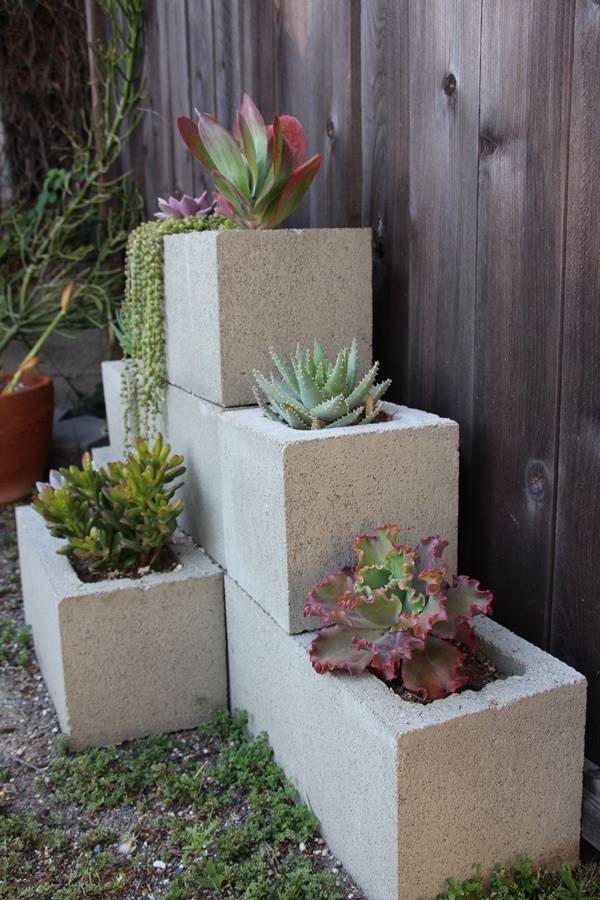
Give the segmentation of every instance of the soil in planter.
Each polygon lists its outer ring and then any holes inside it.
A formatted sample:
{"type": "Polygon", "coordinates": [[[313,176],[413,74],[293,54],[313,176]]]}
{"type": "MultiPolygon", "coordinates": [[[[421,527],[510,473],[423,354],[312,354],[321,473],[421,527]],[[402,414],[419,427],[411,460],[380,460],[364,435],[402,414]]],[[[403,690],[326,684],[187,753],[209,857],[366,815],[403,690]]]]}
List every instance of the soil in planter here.
{"type": "Polygon", "coordinates": [[[133,579],[138,579],[150,574],[164,573],[172,571],[177,567],[179,560],[168,545],[151,567],[147,566],[126,571],[115,570],[91,571],[84,560],[73,555],[68,558],[74,570],[82,582],[88,583],[128,578],[133,579]]]}
{"type": "MultiPolygon", "coordinates": [[[[502,677],[480,649],[473,654],[463,644],[455,643],[465,659],[460,671],[467,676],[469,680],[457,693],[467,690],[479,691],[486,685],[491,683],[502,677]]],[[[406,688],[400,679],[394,682],[387,683],[389,688],[405,701],[426,705],[434,701],[424,701],[420,695],[410,691],[406,688]]]]}

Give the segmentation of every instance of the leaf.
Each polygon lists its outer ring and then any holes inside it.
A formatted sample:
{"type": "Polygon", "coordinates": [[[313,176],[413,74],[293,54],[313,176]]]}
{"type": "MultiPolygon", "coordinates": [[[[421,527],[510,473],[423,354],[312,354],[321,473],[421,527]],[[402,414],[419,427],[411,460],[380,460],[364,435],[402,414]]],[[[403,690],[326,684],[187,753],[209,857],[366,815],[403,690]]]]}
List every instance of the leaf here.
{"type": "Polygon", "coordinates": [[[322,403],[326,399],[323,394],[314,382],[307,371],[304,364],[301,362],[295,366],[295,372],[298,383],[300,395],[302,403],[306,409],[308,411],[322,403]]]}
{"type": "Polygon", "coordinates": [[[445,606],[448,624],[445,630],[447,637],[454,637],[459,626],[476,615],[486,615],[491,614],[493,598],[492,592],[480,590],[479,582],[466,576],[457,576],[454,580],[453,585],[445,590],[446,597],[445,606]]]}
{"type": "Polygon", "coordinates": [[[304,611],[305,616],[317,616],[327,623],[329,619],[329,614],[338,608],[338,602],[341,597],[352,591],[354,583],[354,577],[352,571],[348,566],[341,570],[333,573],[312,588],[306,600],[304,611]]]}
{"type": "Polygon", "coordinates": [[[249,192],[248,174],[240,148],[226,129],[213,117],[205,113],[199,113],[197,129],[206,156],[212,163],[208,166],[212,170],[216,170],[236,186],[241,193],[247,197],[249,192]]]}
{"type": "Polygon", "coordinates": [[[422,652],[423,642],[406,631],[394,630],[375,642],[374,647],[374,652],[370,665],[371,669],[380,673],[386,681],[391,681],[398,677],[402,660],[409,660],[413,654],[422,652]]]}
{"type": "Polygon", "coordinates": [[[354,389],[347,398],[348,407],[351,408],[357,405],[363,404],[376,378],[379,366],[377,361],[354,389]]]}
{"type": "Polygon", "coordinates": [[[323,401],[308,410],[312,416],[328,423],[332,423],[347,414],[347,410],[343,395],[339,395],[323,401]]]}
{"type": "Polygon", "coordinates": [[[292,116],[282,115],[278,117],[283,136],[283,138],[290,151],[292,167],[296,168],[302,164],[306,156],[307,143],[304,128],[298,119],[292,116]]]}
{"type": "Polygon", "coordinates": [[[410,555],[410,551],[400,544],[400,528],[395,525],[387,525],[376,529],[372,535],[366,534],[357,536],[354,541],[352,547],[359,557],[356,566],[357,572],[364,566],[371,565],[383,565],[386,561],[387,554],[401,549],[410,555]]]}
{"type": "Polygon", "coordinates": [[[177,126],[181,136],[191,153],[209,170],[215,168],[213,161],[206,150],[198,132],[197,126],[191,118],[187,116],[179,116],[177,119],[177,126]]]}
{"type": "Polygon", "coordinates": [[[329,396],[333,396],[338,395],[345,396],[345,391],[348,360],[348,355],[347,351],[341,351],[338,355],[334,366],[324,386],[324,392],[329,396]]]}
{"type": "Polygon", "coordinates": [[[291,214],[298,205],[317,174],[321,161],[321,156],[317,154],[301,166],[293,171],[276,201],[267,219],[260,227],[264,228],[275,228],[291,214]]]}
{"type": "Polygon", "coordinates": [[[464,686],[469,679],[459,671],[463,662],[463,658],[458,649],[450,643],[429,635],[425,642],[423,651],[414,653],[410,659],[406,659],[402,665],[402,681],[407,689],[419,694],[424,700],[429,701],[442,698],[464,686]]]}
{"type": "Polygon", "coordinates": [[[314,669],[319,673],[323,673],[337,669],[344,669],[353,674],[358,674],[365,671],[373,655],[373,650],[367,647],[356,648],[353,632],[349,629],[339,625],[335,625],[319,632],[311,644],[309,650],[309,657],[314,669]]]}

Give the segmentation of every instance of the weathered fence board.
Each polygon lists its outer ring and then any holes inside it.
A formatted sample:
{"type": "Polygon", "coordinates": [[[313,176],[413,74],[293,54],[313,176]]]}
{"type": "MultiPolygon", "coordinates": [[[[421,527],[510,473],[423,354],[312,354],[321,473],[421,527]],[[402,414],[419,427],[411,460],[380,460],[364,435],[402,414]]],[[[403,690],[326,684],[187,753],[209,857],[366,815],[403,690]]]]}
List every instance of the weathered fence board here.
{"type": "Polygon", "coordinates": [[[503,622],[542,646],[547,639],[553,553],[554,485],[562,294],[564,204],[567,158],[572,6],[561,0],[486,0],[483,5],[481,61],[479,209],[478,213],[477,294],[474,387],[474,438],[471,488],[473,499],[467,530],[471,532],[471,555],[478,575],[499,594],[495,612],[503,622]]]}
{"type": "Polygon", "coordinates": [[[564,323],[560,425],[554,600],[552,612],[552,650],[585,673],[589,681],[589,699],[588,756],[600,763],[600,601],[591,576],[595,566],[596,546],[600,530],[600,96],[600,6],[592,0],[578,0],[575,29],[567,215],[564,323]]]}
{"type": "Polygon", "coordinates": [[[497,616],[519,632],[574,662],[590,679],[589,754],[600,762],[600,600],[588,586],[600,508],[600,441],[599,356],[600,232],[598,156],[600,117],[600,5],[594,0],[270,0],[147,0],[146,69],[149,110],[142,132],[144,153],[132,153],[150,213],[157,193],[200,188],[208,183],[198,163],[187,160],[174,130],[174,116],[195,106],[215,113],[230,126],[243,89],[252,94],[268,118],[275,111],[298,115],[306,126],[310,153],[322,152],[324,163],[313,188],[288,225],[372,225],[374,255],[375,348],[385,373],[394,377],[393,399],[455,417],[462,427],[460,565],[495,590],[497,616]]]}

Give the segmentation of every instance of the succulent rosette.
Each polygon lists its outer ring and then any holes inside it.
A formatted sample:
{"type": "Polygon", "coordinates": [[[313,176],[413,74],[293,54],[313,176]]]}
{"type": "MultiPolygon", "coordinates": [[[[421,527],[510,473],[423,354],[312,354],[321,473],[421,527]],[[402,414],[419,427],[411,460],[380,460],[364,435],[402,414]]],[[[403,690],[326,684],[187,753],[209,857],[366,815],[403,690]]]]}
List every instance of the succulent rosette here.
{"type": "Polygon", "coordinates": [[[209,199],[208,192],[204,191],[200,196],[194,198],[186,194],[179,199],[172,196],[167,200],[163,198],[159,197],[157,201],[160,211],[154,214],[155,218],[162,220],[169,218],[182,219],[191,217],[207,215],[214,212],[215,205],[213,201],[209,199]]]}
{"type": "Polygon", "coordinates": [[[185,115],[177,118],[178,129],[189,150],[211,173],[215,187],[216,212],[246,229],[274,229],[293,212],[312,182],[320,166],[321,158],[318,154],[305,161],[307,143],[304,130],[300,122],[292,116],[274,115],[272,126],[266,126],[261,114],[249,95],[245,94],[232,132],[228,132],[212,115],[196,111],[198,118],[197,123],[185,115]]]}
{"type": "Polygon", "coordinates": [[[359,558],[353,568],[348,567],[332,574],[313,587],[306,601],[305,616],[317,616],[328,626],[319,631],[310,648],[310,661],[318,673],[342,668],[355,675],[369,669],[389,681],[401,678],[405,687],[428,701],[442,698],[466,685],[469,681],[462,670],[465,661],[462,647],[473,653],[478,649],[478,641],[470,622],[473,616],[491,614],[492,592],[482,590],[478,582],[465,576],[449,577],[446,564],[441,556],[448,542],[439,536],[424,538],[415,548],[402,544],[398,525],[385,525],[369,535],[361,535],[354,540],[353,549],[359,558]]]}

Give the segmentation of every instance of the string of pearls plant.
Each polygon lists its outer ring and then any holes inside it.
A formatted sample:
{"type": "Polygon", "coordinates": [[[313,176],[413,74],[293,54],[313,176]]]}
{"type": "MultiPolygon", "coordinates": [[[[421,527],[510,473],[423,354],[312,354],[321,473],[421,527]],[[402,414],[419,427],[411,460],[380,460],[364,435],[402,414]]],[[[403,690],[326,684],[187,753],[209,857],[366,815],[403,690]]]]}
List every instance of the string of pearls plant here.
{"type": "Polygon", "coordinates": [[[212,230],[232,227],[230,223],[220,216],[209,215],[178,219],[170,217],[160,221],[145,222],[130,233],[127,246],[125,295],[119,320],[119,339],[125,353],[126,361],[121,386],[121,398],[124,411],[126,438],[129,447],[137,437],[149,440],[155,433],[158,418],[164,413],[164,397],[166,382],[164,322],[163,259],[163,239],[165,235],[194,231],[212,230]]]}

